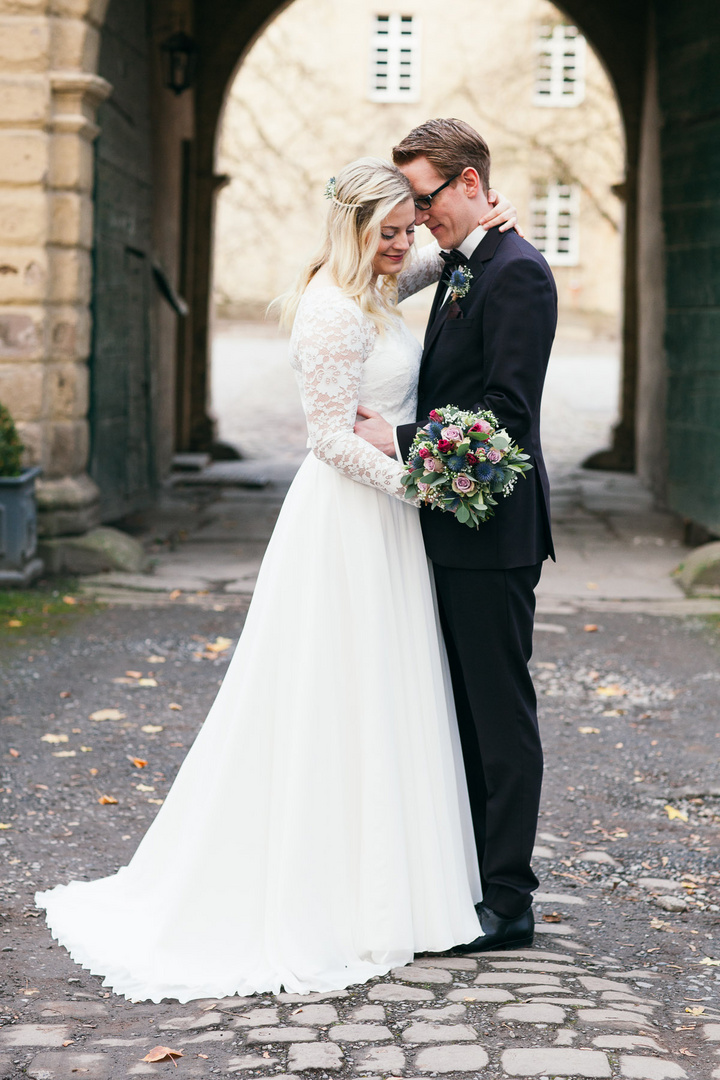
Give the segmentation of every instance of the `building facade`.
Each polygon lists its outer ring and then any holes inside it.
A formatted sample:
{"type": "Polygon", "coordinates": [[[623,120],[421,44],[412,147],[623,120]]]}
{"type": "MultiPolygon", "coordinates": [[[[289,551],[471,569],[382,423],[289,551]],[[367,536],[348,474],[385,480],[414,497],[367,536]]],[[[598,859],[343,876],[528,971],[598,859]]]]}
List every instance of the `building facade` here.
{"type": "MultiPolygon", "coordinates": [[[[20,423],[29,463],[41,463],[40,510],[45,534],[80,532],[101,520],[112,521],[151,501],[176,449],[211,449],[214,436],[206,405],[213,238],[217,192],[226,181],[217,168],[217,135],[229,88],[244,58],[286,0],[0,0],[0,397],[20,423]]],[[[720,333],[720,7],[712,0],[563,0],[564,25],[575,27],[595,51],[612,82],[621,115],[625,144],[622,329],[623,379],[620,419],[602,465],[638,469],[662,503],[711,532],[720,535],[720,333]]],[[[513,28],[501,43],[492,43],[489,29],[462,42],[478,63],[514,56],[513,28]]],[[[376,65],[378,96],[415,83],[398,55],[385,73],[376,65]]],[[[415,12],[392,7],[374,12],[389,17],[388,34],[402,35],[402,17],[415,12]]],[[[274,258],[274,251],[245,249],[243,257],[259,265],[274,258]]],[[[367,8],[363,5],[358,51],[367,59],[367,8]]],[[[510,173],[497,175],[524,210],[510,173]]],[[[464,0],[456,0],[438,37],[453,23],[464,0]]],[[[422,37],[421,66],[436,45],[422,37]]],[[[392,141],[388,130],[377,149],[384,154],[392,141]]],[[[348,18],[355,18],[356,0],[345,0],[348,18]]],[[[384,110],[407,109],[409,105],[387,101],[384,110]]]]}
{"type": "MultiPolygon", "coordinates": [[[[319,241],[325,207],[322,195],[327,178],[346,162],[365,154],[388,158],[392,145],[414,126],[433,116],[459,116],[485,136],[493,156],[491,182],[515,201],[527,236],[548,258],[558,282],[561,320],[593,331],[617,333],[620,307],[623,212],[620,183],[625,171],[622,123],[611,83],[586,38],[548,0],[510,0],[500,8],[491,0],[456,0],[451,21],[433,0],[413,0],[401,10],[381,9],[371,0],[295,0],[268,28],[245,59],[230,90],[221,128],[218,169],[230,178],[219,197],[214,290],[220,314],[247,316],[261,314],[274,295],[286,286],[319,241]],[[248,260],[247,251],[272,250],[272,259],[248,260]]],[[[417,241],[429,241],[429,234],[421,228],[417,241]]]]}

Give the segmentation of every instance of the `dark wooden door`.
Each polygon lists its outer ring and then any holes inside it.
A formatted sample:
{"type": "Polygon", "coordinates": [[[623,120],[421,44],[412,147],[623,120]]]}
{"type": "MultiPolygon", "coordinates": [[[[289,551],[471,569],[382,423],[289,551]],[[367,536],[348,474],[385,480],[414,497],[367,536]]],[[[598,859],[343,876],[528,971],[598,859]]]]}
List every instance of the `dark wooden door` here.
{"type": "Polygon", "coordinates": [[[151,501],[156,484],[153,412],[153,363],[150,315],[152,296],[151,244],[152,207],[147,0],[112,0],[102,32],[99,73],[111,83],[114,91],[98,112],[101,133],[96,141],[93,314],[93,342],[91,360],[91,475],[100,488],[103,521],[110,521],[141,508],[151,501]]]}

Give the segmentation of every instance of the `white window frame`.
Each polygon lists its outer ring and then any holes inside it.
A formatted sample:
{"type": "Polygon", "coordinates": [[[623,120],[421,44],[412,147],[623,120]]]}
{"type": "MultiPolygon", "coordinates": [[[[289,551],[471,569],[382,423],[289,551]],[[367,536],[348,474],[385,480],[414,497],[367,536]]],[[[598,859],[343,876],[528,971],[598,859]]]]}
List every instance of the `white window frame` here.
{"type": "Polygon", "coordinates": [[[530,205],[530,238],[535,247],[542,253],[551,266],[575,266],[579,264],[580,246],[579,229],[580,189],[578,184],[566,184],[559,181],[539,181],[535,183],[530,205]]]}
{"type": "Polygon", "coordinates": [[[369,94],[370,100],[380,103],[417,102],[420,96],[420,21],[415,15],[405,15],[397,13],[377,14],[372,18],[369,83],[369,94]],[[381,77],[384,69],[385,79],[381,77]]]}
{"type": "Polygon", "coordinates": [[[584,101],[585,93],[586,40],[576,27],[564,24],[540,27],[536,44],[537,60],[535,86],[533,100],[534,105],[548,107],[576,107],[584,101]]]}

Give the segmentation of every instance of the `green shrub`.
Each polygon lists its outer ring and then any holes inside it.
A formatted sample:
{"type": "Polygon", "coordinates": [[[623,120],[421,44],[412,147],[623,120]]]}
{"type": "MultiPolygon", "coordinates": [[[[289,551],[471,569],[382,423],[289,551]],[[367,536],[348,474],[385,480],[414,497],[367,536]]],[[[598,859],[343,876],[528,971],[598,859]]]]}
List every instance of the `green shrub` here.
{"type": "Polygon", "coordinates": [[[11,477],[17,476],[22,472],[21,458],[24,447],[19,437],[14,423],[7,408],[0,404],[0,476],[11,477]]]}

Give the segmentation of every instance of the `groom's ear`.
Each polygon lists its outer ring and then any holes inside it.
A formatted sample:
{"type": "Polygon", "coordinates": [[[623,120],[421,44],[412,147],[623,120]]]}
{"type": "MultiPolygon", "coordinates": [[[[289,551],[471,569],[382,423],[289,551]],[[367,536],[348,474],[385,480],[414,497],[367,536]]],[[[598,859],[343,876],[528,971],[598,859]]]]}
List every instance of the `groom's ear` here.
{"type": "Polygon", "coordinates": [[[473,199],[483,190],[479,174],[475,168],[471,167],[466,167],[460,175],[460,182],[467,198],[473,199]]]}

